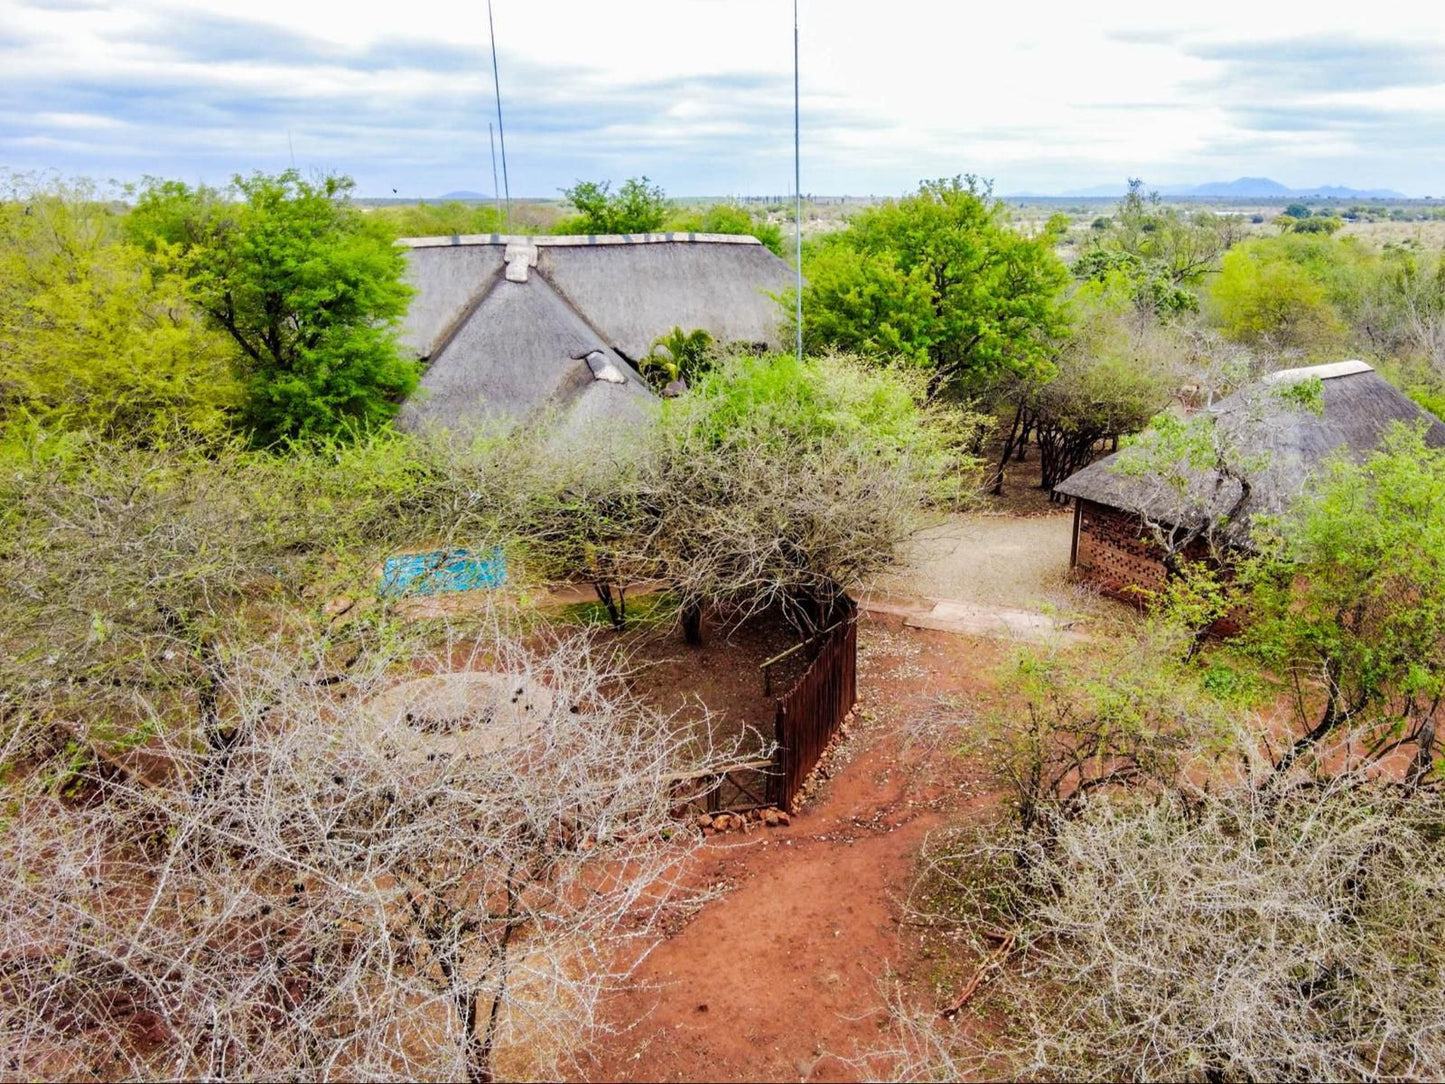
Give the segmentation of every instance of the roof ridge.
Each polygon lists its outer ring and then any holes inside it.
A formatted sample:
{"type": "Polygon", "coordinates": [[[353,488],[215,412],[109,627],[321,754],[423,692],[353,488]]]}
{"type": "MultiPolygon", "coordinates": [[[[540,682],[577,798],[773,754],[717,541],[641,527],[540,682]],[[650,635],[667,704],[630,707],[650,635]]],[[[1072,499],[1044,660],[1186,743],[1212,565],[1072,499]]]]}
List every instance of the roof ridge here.
{"type": "Polygon", "coordinates": [[[506,265],[504,264],[489,276],[489,280],[458,310],[457,314],[429,345],[427,354],[423,358],[429,364],[445,350],[468,323],[505,274],[506,265]]]}
{"type": "Polygon", "coordinates": [[[761,241],[750,235],[689,232],[665,232],[659,233],[568,235],[457,234],[427,237],[399,238],[395,244],[411,248],[447,247],[487,245],[524,244],[546,247],[581,247],[673,243],[691,243],[761,245],[761,241]]]}
{"type": "Polygon", "coordinates": [[[1368,372],[1374,372],[1374,367],[1360,359],[1348,359],[1343,361],[1279,370],[1266,374],[1260,378],[1260,383],[1268,385],[1289,384],[1311,379],[1325,380],[1368,372]]]}
{"type": "Polygon", "coordinates": [[[550,289],[568,310],[582,322],[585,327],[595,335],[604,348],[625,365],[641,380],[641,374],[637,364],[621,352],[594,324],[566,293],[540,265],[531,269],[550,289]]]}

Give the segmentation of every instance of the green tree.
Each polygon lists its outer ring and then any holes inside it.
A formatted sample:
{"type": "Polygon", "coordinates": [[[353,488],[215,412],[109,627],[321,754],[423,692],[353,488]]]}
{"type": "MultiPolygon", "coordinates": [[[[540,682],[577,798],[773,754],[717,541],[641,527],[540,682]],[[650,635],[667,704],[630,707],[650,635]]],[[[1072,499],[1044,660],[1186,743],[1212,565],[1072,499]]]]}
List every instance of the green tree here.
{"type": "Polygon", "coordinates": [[[1046,365],[1050,342],[1065,324],[1058,295],[1068,273],[1053,251],[1063,220],[1051,220],[1049,228],[1030,238],[1007,225],[1003,203],[993,198],[990,186],[970,176],[925,182],[916,194],[867,209],[850,221],[848,228],[826,237],[807,265],[809,282],[804,292],[805,330],[810,348],[835,347],[874,357],[901,356],[928,368],[930,394],[961,389],[970,381],[1005,372],[1024,372],[1046,365]]]}
{"type": "Polygon", "coordinates": [[[1419,781],[1434,769],[1437,712],[1445,698],[1445,450],[1428,446],[1421,430],[1396,425],[1380,450],[1362,464],[1336,457],[1304,497],[1263,533],[1264,550],[1245,577],[1253,588],[1254,615],[1245,642],[1269,669],[1294,681],[1298,706],[1317,701],[1309,689],[1322,680],[1323,703],[1316,716],[1302,719],[1303,733],[1281,760],[1282,767],[1341,727],[1357,728],[1366,734],[1365,747],[1374,757],[1403,746],[1415,747],[1411,777],[1419,781]]]}
{"type": "Polygon", "coordinates": [[[1041,488],[1049,490],[1092,461],[1100,445],[1140,431],[1168,404],[1183,378],[1185,349],[1174,327],[1163,326],[1133,305],[1132,285],[1125,275],[1115,273],[1103,282],[1085,282],[1070,301],[1072,331],[1060,344],[1046,375],[1023,382],[1016,401],[1014,423],[1003,447],[993,492],[1000,493],[1007,461],[1025,432],[1032,432],[1039,446],[1041,488]]]}
{"type": "Polygon", "coordinates": [[[1300,253],[1277,243],[1287,238],[1263,239],[1238,246],[1226,255],[1210,296],[1212,314],[1227,336],[1246,343],[1308,353],[1325,351],[1341,343],[1345,329],[1318,268],[1299,258],[1300,253]]]}
{"type": "Polygon", "coordinates": [[[91,186],[14,178],[0,200],[0,425],[8,427],[27,417],[48,428],[83,430],[102,438],[146,441],[176,426],[192,433],[214,434],[225,428],[238,396],[230,370],[231,348],[224,336],[206,327],[188,301],[183,280],[151,265],[144,252],[121,241],[116,214],[91,186]]]}
{"type": "Polygon", "coordinates": [[[241,420],[259,443],[370,428],[389,420],[419,378],[415,364],[403,358],[394,336],[395,324],[404,313],[412,291],[402,281],[405,261],[383,225],[365,217],[347,200],[352,181],[331,176],[313,184],[291,170],[275,176],[235,177],[229,199],[214,191],[173,182],[149,182],[141,191],[127,226],[132,237],[150,247],[163,267],[175,268],[188,279],[191,295],[213,323],[233,339],[240,351],[240,375],[244,390],[241,420]]]}
{"type": "Polygon", "coordinates": [[[1095,220],[1091,239],[1071,268],[1077,279],[1103,281],[1112,273],[1121,272],[1131,281],[1138,307],[1164,317],[1199,309],[1197,287],[1203,276],[1216,270],[1225,251],[1239,239],[1238,221],[1203,211],[1188,212],[1164,204],[1157,193],[1144,194],[1142,181],[1131,178],[1127,194],[1111,218],[1095,220]]]}
{"type": "Polygon", "coordinates": [[[1288,205],[1282,215],[1297,220],[1303,220],[1309,218],[1313,212],[1307,205],[1296,202],[1288,205]]]}
{"type": "Polygon", "coordinates": [[[559,233],[612,234],[646,233],[660,230],[667,216],[667,201],[662,187],[650,184],[647,176],[626,180],[615,194],[611,190],[611,182],[579,181],[575,186],[562,190],[565,196],[579,211],[578,217],[559,222],[554,230],[559,233]]]}
{"type": "Polygon", "coordinates": [[[1288,228],[1292,233],[1303,234],[1316,234],[1331,235],[1343,228],[1344,222],[1342,218],[1331,216],[1313,216],[1302,219],[1295,219],[1289,216],[1281,216],[1290,220],[1288,228]]]}

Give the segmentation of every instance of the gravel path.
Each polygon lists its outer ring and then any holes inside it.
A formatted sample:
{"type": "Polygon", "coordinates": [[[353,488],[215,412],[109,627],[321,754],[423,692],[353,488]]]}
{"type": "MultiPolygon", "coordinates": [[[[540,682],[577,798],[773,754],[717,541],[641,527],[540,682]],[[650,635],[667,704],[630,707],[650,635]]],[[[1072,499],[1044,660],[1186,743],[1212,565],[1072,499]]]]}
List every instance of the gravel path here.
{"type": "Polygon", "coordinates": [[[1072,532],[1072,510],[1052,515],[1029,517],[977,514],[957,515],[920,536],[912,545],[904,568],[879,580],[873,591],[881,595],[943,599],[977,604],[1028,609],[1066,595],[1072,532]]]}

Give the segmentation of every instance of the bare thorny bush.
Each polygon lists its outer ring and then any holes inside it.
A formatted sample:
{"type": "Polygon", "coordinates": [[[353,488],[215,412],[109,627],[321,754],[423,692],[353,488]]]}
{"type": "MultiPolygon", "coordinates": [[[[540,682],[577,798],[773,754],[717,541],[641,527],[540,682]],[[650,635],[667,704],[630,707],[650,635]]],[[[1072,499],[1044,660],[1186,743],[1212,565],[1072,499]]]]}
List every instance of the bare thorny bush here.
{"type": "Polygon", "coordinates": [[[377,555],[416,537],[474,547],[530,513],[496,458],[421,446],[382,444],[285,460],[215,449],[108,449],[104,456],[38,455],[5,478],[0,607],[0,762],[7,788],[0,844],[8,876],[0,890],[0,1075],[114,1078],[373,1078],[545,1076],[589,1035],[598,999],[627,975],[672,907],[680,905],[674,877],[693,842],[670,818],[691,784],[676,777],[736,760],[733,750],[700,746],[698,733],[633,701],[585,637],[557,640],[493,611],[463,627],[399,622],[389,600],[374,598],[377,555]],[[378,728],[369,697],[409,676],[454,669],[489,671],[546,691],[545,710],[511,741],[473,741],[496,726],[498,705],[474,701],[460,714],[398,737],[378,728]],[[327,614],[341,589],[362,597],[342,619],[327,614]]]}
{"type": "Polygon", "coordinates": [[[1294,781],[1268,790],[1239,786],[1186,803],[1177,793],[1093,804],[1083,816],[1061,825],[1055,846],[1020,849],[1019,838],[978,832],[948,841],[933,860],[955,878],[971,925],[1018,924],[1017,948],[998,1002],[1013,1026],[984,1041],[975,1029],[908,1014],[898,1048],[888,1052],[889,1073],[900,1079],[955,1079],[985,1071],[1032,1079],[1229,1080],[1427,1079],[1437,1077],[1445,1061],[1445,991],[1438,980],[1445,960],[1440,802],[1359,777],[1294,781]]]}
{"type": "Polygon", "coordinates": [[[1208,695],[1178,659],[1187,631],[1158,620],[1113,645],[1092,647],[1085,659],[1047,650],[1022,654],[1004,685],[1015,697],[977,730],[1012,799],[1008,814],[991,824],[967,826],[931,839],[910,907],[915,918],[944,939],[951,959],[978,958],[967,1014],[921,1012],[895,997],[895,1044],[877,1053],[871,1067],[897,1079],[1008,1075],[1030,1079],[1231,1080],[1432,1078],[1445,1068],[1444,916],[1437,905],[1445,885],[1441,796],[1368,765],[1279,772],[1263,741],[1264,725],[1238,701],[1208,695]]]}
{"type": "Polygon", "coordinates": [[[677,898],[675,876],[692,843],[670,817],[680,797],[674,772],[728,758],[729,750],[698,754],[691,731],[617,694],[584,640],[565,640],[539,653],[496,628],[431,655],[397,646],[370,651],[341,678],[301,660],[289,644],[259,645],[231,660],[221,693],[231,737],[223,761],[171,718],[154,720],[169,771],[147,782],[95,760],[69,766],[62,788],[44,763],[13,771],[1,844],[8,874],[0,888],[0,1028],[4,1075],[230,1079],[545,1076],[586,1037],[600,997],[624,978],[677,898]],[[465,734],[490,722],[485,705],[449,722],[457,742],[394,744],[368,723],[365,699],[409,671],[455,667],[502,672],[522,688],[548,689],[546,714],[515,741],[469,747],[465,734]]]}

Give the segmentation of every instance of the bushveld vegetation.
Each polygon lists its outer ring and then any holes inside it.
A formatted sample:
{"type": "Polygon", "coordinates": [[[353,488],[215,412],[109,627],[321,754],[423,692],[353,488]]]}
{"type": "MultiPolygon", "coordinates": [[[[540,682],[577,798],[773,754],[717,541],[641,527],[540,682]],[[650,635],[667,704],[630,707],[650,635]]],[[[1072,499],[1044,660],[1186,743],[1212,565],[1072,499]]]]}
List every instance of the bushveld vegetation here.
{"type": "Polygon", "coordinates": [[[629,583],[660,579],[690,636],[701,638],[704,604],[726,602],[734,615],[779,605],[806,631],[838,592],[887,564],[918,524],[968,491],[972,419],[928,405],[912,377],[838,359],[715,358],[687,397],[663,404],[655,425],[614,460],[556,455],[542,427],[461,444],[392,432],[380,413],[332,413],[338,366],[321,365],[319,351],[395,363],[386,328],[405,299],[386,238],[352,216],[342,188],[287,177],[240,182],[233,198],[158,182],[126,210],[79,190],[27,190],[2,220],[20,250],[3,265],[4,330],[26,349],[8,354],[0,494],[0,765],[6,792],[0,847],[11,875],[0,895],[0,1019],[9,1073],[34,1076],[471,1078],[550,1076],[587,1036],[600,995],[619,984],[667,916],[698,903],[672,876],[698,839],[675,822],[680,775],[711,771],[739,755],[637,700],[584,634],[553,630],[510,592],[471,616],[416,618],[376,585],[385,556],[417,546],[503,552],[518,592],[556,580],[592,582],[621,617],[629,583]],[[458,715],[399,722],[378,717],[375,698],[401,680],[462,667],[546,696],[524,730],[477,743],[506,707],[473,704],[458,715]],[[109,364],[104,388],[88,383],[91,359],[109,364]]]}
{"type": "MultiPolygon", "coordinates": [[[[592,457],[558,456],[539,425],[463,443],[394,432],[387,421],[415,376],[389,335],[406,302],[393,236],[497,229],[494,209],[458,205],[359,212],[341,181],[243,177],[226,193],[156,181],[118,203],[87,187],[15,178],[0,208],[0,853],[0,1026],[8,1075],[117,1077],[548,1077],[594,1033],[598,1005],[671,915],[700,902],[674,875],[698,839],[674,821],[677,776],[721,767],[735,754],[627,694],[614,656],[540,618],[525,597],[551,581],[588,583],[621,626],[631,583],[654,580],[673,596],[686,638],[702,639],[704,614],[780,609],[807,634],[833,597],[888,566],[921,524],[997,485],[1023,448],[1038,448],[1046,487],[1180,398],[1197,403],[1269,368],[1363,354],[1429,404],[1445,390],[1445,268],[1438,253],[1265,224],[1246,237],[1238,221],[1166,206],[1135,189],[1068,265],[1055,252],[1059,227],[1017,231],[983,183],[961,178],[864,211],[805,251],[807,358],[732,356],[679,332],[659,345],[657,369],[688,384],[632,442],[592,457]],[[386,556],[417,547],[504,553],[514,587],[471,614],[421,617],[377,585],[386,556]],[[405,721],[405,741],[377,720],[376,698],[402,680],[461,668],[497,674],[515,698],[546,689],[528,726],[496,729],[505,705],[405,721]]],[[[1439,706],[1445,690],[1445,461],[1403,428],[1368,462],[1331,462],[1292,510],[1259,525],[1258,552],[1223,577],[1181,562],[1151,616],[1088,648],[1041,647],[1014,658],[989,711],[960,720],[959,743],[991,767],[1011,799],[998,822],[934,839],[916,916],[985,960],[983,1006],[1007,1027],[963,1027],[901,1007],[885,1074],[1213,1080],[1436,1077],[1442,1068],[1439,706]],[[1201,629],[1246,606],[1252,617],[1228,643],[1204,643],[1201,629]]],[[[605,184],[580,193],[579,214],[672,213],[645,180],[620,205],[605,184]]],[[[686,229],[760,226],[749,210],[720,206],[686,229]]],[[[1186,424],[1163,423],[1162,442],[1194,439],[1186,424]]],[[[1249,452],[1207,447],[1213,463],[1249,452]]]]}
{"type": "Polygon", "coordinates": [[[1004,705],[962,730],[962,740],[992,762],[1011,798],[1005,818],[934,841],[918,898],[922,919],[964,938],[998,981],[989,1004],[1017,1026],[1002,1036],[906,1013],[890,1072],[948,1078],[980,1072],[1036,1079],[1389,1079],[1436,1075],[1445,1058],[1438,1025],[1441,923],[1429,900],[1441,891],[1438,823],[1445,772],[1436,730],[1445,676],[1438,608],[1445,591],[1445,456],[1400,425],[1380,451],[1363,463],[1334,459],[1293,509],[1259,529],[1260,551],[1237,565],[1228,583],[1199,567],[1188,568],[1143,625],[1107,646],[1022,652],[1004,673],[1004,705]],[[1200,650],[1198,624],[1245,606],[1250,616],[1232,640],[1200,650]]]}

